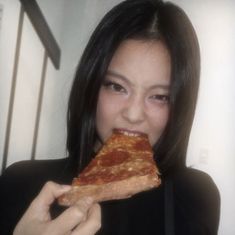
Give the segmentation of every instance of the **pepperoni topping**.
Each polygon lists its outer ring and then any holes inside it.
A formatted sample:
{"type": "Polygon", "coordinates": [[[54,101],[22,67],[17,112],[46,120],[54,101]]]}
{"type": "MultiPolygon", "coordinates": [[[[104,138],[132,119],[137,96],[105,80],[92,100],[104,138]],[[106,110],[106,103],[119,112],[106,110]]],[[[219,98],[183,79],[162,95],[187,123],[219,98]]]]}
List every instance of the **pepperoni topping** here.
{"type": "Polygon", "coordinates": [[[94,158],[82,172],[79,177],[74,179],[73,185],[83,185],[94,184],[98,185],[111,182],[123,180],[133,176],[141,176],[151,174],[156,174],[157,170],[152,155],[152,150],[150,145],[148,141],[147,135],[141,135],[138,133],[122,133],[122,131],[117,131],[106,143],[95,158],[94,158]]]}
{"type": "Polygon", "coordinates": [[[139,142],[135,143],[134,148],[135,150],[140,151],[152,151],[150,146],[148,142],[149,141],[147,141],[143,139],[144,140],[137,141],[139,142]]]}
{"type": "Polygon", "coordinates": [[[101,159],[99,159],[99,165],[106,167],[115,166],[113,165],[118,165],[124,162],[129,158],[130,158],[130,154],[127,152],[119,150],[113,150],[113,151],[108,153],[104,155],[103,155],[101,159]]]}

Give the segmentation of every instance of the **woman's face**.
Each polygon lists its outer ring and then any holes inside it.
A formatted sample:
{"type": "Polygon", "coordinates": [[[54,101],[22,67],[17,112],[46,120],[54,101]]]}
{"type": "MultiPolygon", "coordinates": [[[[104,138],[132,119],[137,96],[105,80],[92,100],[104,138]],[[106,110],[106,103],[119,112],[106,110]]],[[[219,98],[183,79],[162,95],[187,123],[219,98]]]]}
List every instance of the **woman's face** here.
{"type": "Polygon", "coordinates": [[[115,53],[111,61],[99,93],[98,99],[96,119],[96,127],[100,142],[104,143],[111,134],[114,128],[123,129],[130,132],[135,131],[146,133],[152,146],[156,143],[163,132],[167,124],[169,113],[169,94],[171,71],[170,55],[166,47],[161,41],[156,41],[126,40],[119,47],[115,53]]]}

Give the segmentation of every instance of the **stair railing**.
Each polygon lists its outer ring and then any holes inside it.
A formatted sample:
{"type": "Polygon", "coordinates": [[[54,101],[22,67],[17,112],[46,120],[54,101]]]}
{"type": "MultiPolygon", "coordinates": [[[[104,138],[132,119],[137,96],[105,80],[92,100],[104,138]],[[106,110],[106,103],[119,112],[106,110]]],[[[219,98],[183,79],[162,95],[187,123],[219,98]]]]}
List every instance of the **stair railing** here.
{"type": "Polygon", "coordinates": [[[47,66],[48,58],[50,58],[55,68],[58,70],[60,66],[60,62],[61,52],[59,47],[44,17],[40,8],[35,0],[20,0],[21,4],[18,24],[16,46],[15,53],[13,70],[10,95],[8,110],[7,119],[4,147],[2,165],[2,172],[4,171],[7,165],[10,138],[13,112],[14,108],[15,93],[17,81],[18,68],[22,34],[24,20],[24,16],[26,13],[30,20],[44,48],[44,54],[40,85],[38,98],[35,124],[34,129],[33,139],[33,143],[31,151],[31,159],[34,160],[35,159],[37,144],[38,135],[41,113],[46,75],[47,66]]]}

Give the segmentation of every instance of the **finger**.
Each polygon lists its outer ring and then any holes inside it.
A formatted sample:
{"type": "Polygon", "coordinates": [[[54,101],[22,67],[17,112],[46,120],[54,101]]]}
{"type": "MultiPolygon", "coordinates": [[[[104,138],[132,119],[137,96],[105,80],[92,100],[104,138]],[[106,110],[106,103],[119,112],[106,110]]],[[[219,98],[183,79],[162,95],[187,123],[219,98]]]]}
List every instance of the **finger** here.
{"type": "Polygon", "coordinates": [[[65,185],[60,185],[56,183],[49,181],[43,187],[39,194],[35,199],[32,204],[37,207],[40,208],[48,208],[54,201],[57,198],[63,194],[71,189],[71,186],[65,185]]]}
{"type": "Polygon", "coordinates": [[[101,227],[101,209],[99,205],[100,204],[93,204],[88,213],[87,220],[78,225],[73,231],[71,235],[94,235],[101,227]]]}
{"type": "Polygon", "coordinates": [[[51,225],[50,226],[53,231],[56,228],[62,234],[66,233],[69,231],[71,231],[86,218],[87,214],[87,213],[93,202],[92,198],[88,197],[90,198],[84,198],[78,201],[77,203],[66,210],[58,217],[55,220],[51,221],[51,225]]]}

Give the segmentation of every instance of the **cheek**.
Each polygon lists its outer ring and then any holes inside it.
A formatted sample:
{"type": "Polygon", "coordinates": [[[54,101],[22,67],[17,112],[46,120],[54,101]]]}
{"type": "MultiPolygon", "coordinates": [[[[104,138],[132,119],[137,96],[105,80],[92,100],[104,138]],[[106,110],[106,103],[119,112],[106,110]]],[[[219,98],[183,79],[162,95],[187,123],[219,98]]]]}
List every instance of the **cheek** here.
{"type": "Polygon", "coordinates": [[[168,107],[161,113],[159,114],[161,114],[159,118],[159,122],[162,129],[164,130],[167,124],[169,117],[169,108],[168,107]]]}
{"type": "Polygon", "coordinates": [[[116,99],[111,97],[105,92],[101,90],[98,99],[96,115],[96,128],[98,132],[98,134],[103,141],[111,134],[112,130],[112,129],[115,125],[115,120],[119,111],[118,106],[118,102],[116,102],[116,99]]]}
{"type": "Polygon", "coordinates": [[[166,107],[159,109],[153,112],[149,113],[148,118],[149,116],[149,121],[151,133],[150,139],[151,145],[154,145],[158,140],[164,131],[168,122],[169,116],[169,107],[166,107]]]}
{"type": "Polygon", "coordinates": [[[96,115],[96,125],[98,130],[100,126],[102,126],[109,113],[108,110],[110,105],[102,94],[100,94],[98,99],[96,115]]]}
{"type": "Polygon", "coordinates": [[[116,101],[115,103],[115,99],[114,99],[104,92],[101,91],[98,98],[97,109],[97,114],[96,118],[100,120],[101,122],[102,118],[105,122],[105,119],[109,119],[112,116],[117,112],[117,108],[118,106],[116,101]]]}
{"type": "Polygon", "coordinates": [[[148,104],[146,105],[147,109],[147,114],[152,123],[156,123],[157,126],[162,126],[163,128],[166,124],[169,118],[169,105],[167,104],[159,104],[151,105],[153,104],[148,104]]]}

